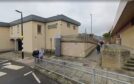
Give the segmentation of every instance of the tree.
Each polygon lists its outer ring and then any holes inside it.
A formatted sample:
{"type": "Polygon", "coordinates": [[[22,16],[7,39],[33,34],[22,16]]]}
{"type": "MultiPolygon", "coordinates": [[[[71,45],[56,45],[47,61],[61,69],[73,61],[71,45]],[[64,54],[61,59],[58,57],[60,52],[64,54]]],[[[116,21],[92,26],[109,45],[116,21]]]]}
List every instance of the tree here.
{"type": "Polygon", "coordinates": [[[111,36],[110,32],[106,33],[103,34],[103,38],[104,38],[106,42],[110,42],[111,36]]]}
{"type": "Polygon", "coordinates": [[[109,39],[111,37],[110,33],[104,33],[103,36],[105,39],[109,39]]]}

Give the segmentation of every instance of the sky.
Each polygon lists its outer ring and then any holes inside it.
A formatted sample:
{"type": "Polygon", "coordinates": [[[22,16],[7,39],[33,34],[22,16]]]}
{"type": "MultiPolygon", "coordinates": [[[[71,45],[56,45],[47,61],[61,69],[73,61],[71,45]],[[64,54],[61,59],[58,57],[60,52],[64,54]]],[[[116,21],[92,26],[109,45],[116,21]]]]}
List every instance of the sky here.
{"type": "Polygon", "coordinates": [[[90,14],[92,14],[92,31],[95,35],[99,35],[100,36],[104,34],[102,33],[108,32],[112,27],[113,22],[115,18],[119,3],[119,1],[117,1],[113,0],[113,1],[77,1],[72,2],[70,1],[55,1],[51,2],[47,1],[33,2],[0,2],[0,11],[1,9],[0,16],[0,22],[10,22],[15,20],[19,18],[20,18],[20,14],[14,11],[17,10],[15,9],[22,11],[24,16],[26,16],[32,14],[33,14],[44,17],[45,18],[61,14],[63,14],[71,18],[80,22],[81,24],[81,26],[79,28],[79,33],[84,33],[86,29],[87,34],[88,33],[91,33],[91,18],[90,14]]]}

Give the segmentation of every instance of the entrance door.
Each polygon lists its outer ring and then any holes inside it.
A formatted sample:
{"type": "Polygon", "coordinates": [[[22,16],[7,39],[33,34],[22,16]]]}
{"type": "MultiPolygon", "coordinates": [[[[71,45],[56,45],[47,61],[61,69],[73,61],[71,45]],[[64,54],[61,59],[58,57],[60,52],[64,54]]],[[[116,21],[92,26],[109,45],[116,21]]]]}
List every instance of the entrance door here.
{"type": "Polygon", "coordinates": [[[17,39],[18,45],[18,51],[21,51],[23,49],[22,46],[22,40],[21,39],[17,39]]]}

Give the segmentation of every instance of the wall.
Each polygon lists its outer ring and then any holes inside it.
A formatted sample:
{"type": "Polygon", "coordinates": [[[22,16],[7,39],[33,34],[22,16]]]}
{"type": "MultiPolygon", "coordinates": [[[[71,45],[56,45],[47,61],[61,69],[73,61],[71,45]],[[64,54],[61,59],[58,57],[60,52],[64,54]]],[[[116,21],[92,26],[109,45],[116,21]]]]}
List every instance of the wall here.
{"type": "Polygon", "coordinates": [[[62,23],[61,28],[61,35],[64,35],[62,36],[67,35],[74,35],[78,34],[78,26],[75,25],[70,23],[70,27],[67,27],[67,22],[63,21],[61,21],[61,25],[62,23]],[[75,26],[75,29],[73,29],[73,26],[75,26]]]}
{"type": "MultiPolygon", "coordinates": [[[[60,36],[67,35],[71,35],[78,34],[78,27],[77,25],[74,31],[73,26],[75,25],[71,24],[69,29],[67,26],[67,22],[63,21],[57,21],[45,23],[33,21],[31,21],[29,22],[23,23],[23,37],[24,37],[23,41],[23,45],[24,49],[22,49],[26,52],[32,52],[33,50],[42,48],[49,49],[53,49],[54,51],[55,47],[54,38],[58,35],[62,35],[60,36]],[[41,34],[37,34],[37,26],[38,24],[41,25],[42,30],[41,34]],[[48,25],[51,25],[56,24],[57,22],[57,27],[55,28],[48,28],[48,25]]],[[[10,36],[12,39],[21,38],[22,38],[21,33],[21,24],[20,24],[10,27],[10,36]]]]}
{"type": "MultiPolygon", "coordinates": [[[[45,48],[45,23],[33,21],[28,22],[24,23],[23,24],[23,51],[26,52],[30,53],[34,50],[36,49],[45,48]],[[41,34],[37,34],[37,25],[41,25],[41,34]]],[[[21,24],[20,24],[10,27],[10,36],[12,39],[21,38],[21,24]]]]}
{"type": "Polygon", "coordinates": [[[129,24],[125,27],[127,28],[123,28],[126,30],[122,30],[120,34],[121,40],[121,45],[132,48],[134,49],[134,36],[133,38],[134,34],[134,25],[129,24]]]}
{"type": "Polygon", "coordinates": [[[23,41],[23,51],[26,52],[32,52],[33,48],[32,34],[33,31],[31,30],[33,29],[32,26],[32,21],[26,23],[24,23],[23,30],[23,38],[24,36],[23,41]]]}
{"type": "Polygon", "coordinates": [[[33,40],[32,38],[33,44],[33,50],[38,49],[44,48],[44,50],[46,46],[45,35],[46,31],[45,30],[46,26],[45,28],[45,23],[39,22],[34,22],[36,21],[32,22],[32,29],[33,33],[32,31],[32,36],[33,40]],[[41,34],[38,34],[37,29],[37,25],[40,25],[41,27],[41,34]]]}
{"type": "MultiPolygon", "coordinates": [[[[21,37],[21,24],[16,25],[12,26],[10,28],[10,37],[13,38],[17,38],[21,37]]],[[[24,24],[25,24],[25,23],[24,22],[24,24]]]]}
{"type": "Polygon", "coordinates": [[[14,44],[13,43],[10,39],[10,32],[8,27],[0,27],[0,51],[3,50],[9,50],[14,48],[14,44]]]}
{"type": "Polygon", "coordinates": [[[55,45],[54,41],[55,43],[54,39],[57,35],[61,35],[62,36],[67,35],[71,35],[78,34],[78,26],[74,26],[76,27],[74,31],[73,26],[75,25],[71,24],[70,23],[70,28],[67,27],[67,22],[63,21],[53,21],[55,22],[50,22],[46,24],[46,31],[47,31],[46,35],[46,39],[47,43],[46,42],[47,48],[48,49],[52,49],[50,48],[55,49],[55,45]],[[48,29],[48,25],[50,25],[54,24],[57,23],[57,28],[54,28],[48,29]],[[52,43],[50,39],[52,38],[52,43]]]}
{"type": "Polygon", "coordinates": [[[101,54],[101,65],[104,69],[105,68],[113,70],[119,70],[123,67],[124,63],[128,60],[130,56],[130,52],[122,47],[123,46],[112,44],[110,45],[104,45],[104,47],[101,54]]]}
{"type": "Polygon", "coordinates": [[[46,32],[47,30],[46,35],[46,48],[49,49],[55,49],[55,45],[54,47],[55,43],[54,45],[54,39],[56,35],[61,35],[61,29],[60,31],[61,27],[61,21],[53,21],[55,22],[50,22],[46,24],[46,32]],[[51,25],[56,24],[57,22],[57,28],[50,28],[49,30],[48,25],[51,25]],[[51,39],[52,39],[52,40],[51,41],[51,39]]]}
{"type": "Polygon", "coordinates": [[[95,47],[95,44],[89,43],[75,42],[62,42],[61,45],[61,54],[65,56],[79,57],[84,57],[88,55],[95,47]]]}

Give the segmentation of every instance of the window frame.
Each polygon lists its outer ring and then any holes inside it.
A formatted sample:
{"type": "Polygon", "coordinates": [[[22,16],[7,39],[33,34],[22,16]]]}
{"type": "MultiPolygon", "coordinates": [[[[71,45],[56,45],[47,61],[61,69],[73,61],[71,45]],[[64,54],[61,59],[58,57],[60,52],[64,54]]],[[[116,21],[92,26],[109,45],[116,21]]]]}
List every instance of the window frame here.
{"type": "Polygon", "coordinates": [[[39,23],[37,26],[37,34],[42,34],[42,27],[39,23]]]}
{"type": "Polygon", "coordinates": [[[76,26],[74,24],[73,26],[73,30],[76,30],[76,26]]]}
{"type": "Polygon", "coordinates": [[[69,29],[71,25],[68,21],[67,24],[67,26],[69,29]]]}

